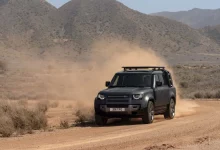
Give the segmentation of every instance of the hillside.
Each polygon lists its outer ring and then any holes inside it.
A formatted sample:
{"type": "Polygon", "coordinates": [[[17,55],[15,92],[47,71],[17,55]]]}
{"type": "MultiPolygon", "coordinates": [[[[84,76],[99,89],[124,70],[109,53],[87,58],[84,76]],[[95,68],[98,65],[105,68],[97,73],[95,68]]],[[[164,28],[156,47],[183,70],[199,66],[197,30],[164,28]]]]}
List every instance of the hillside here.
{"type": "Polygon", "coordinates": [[[201,51],[205,51],[209,49],[213,49],[216,45],[213,43],[206,37],[202,35],[197,31],[181,23],[161,17],[149,16],[130,9],[118,2],[114,0],[95,0],[91,1],[87,0],[75,0],[69,2],[59,9],[56,15],[57,17],[59,13],[60,18],[59,22],[63,23],[64,34],[63,36],[68,39],[75,41],[84,45],[88,45],[98,38],[107,36],[113,38],[117,37],[121,37],[129,41],[140,44],[141,46],[145,46],[151,47],[157,51],[164,53],[170,53],[175,52],[177,53],[187,51],[195,52],[198,48],[201,51]]]}
{"type": "Polygon", "coordinates": [[[73,0],[58,9],[52,6],[45,1],[33,0],[5,0],[1,2],[0,17],[1,20],[0,25],[0,37],[5,44],[9,47],[13,46],[16,50],[21,45],[30,49],[34,47],[41,49],[36,52],[40,55],[44,54],[51,55],[55,53],[50,50],[57,46],[57,56],[68,55],[71,59],[73,51],[77,51],[82,52],[90,50],[93,43],[102,39],[109,41],[112,39],[120,41],[121,40],[125,40],[145,48],[151,48],[163,56],[168,60],[170,59],[174,62],[186,62],[185,58],[192,60],[194,56],[196,57],[198,53],[215,53],[219,52],[219,46],[213,41],[196,30],[176,21],[160,17],[147,15],[133,10],[114,0],[73,0]]]}
{"type": "Polygon", "coordinates": [[[215,26],[220,24],[220,9],[213,10],[205,9],[200,9],[196,8],[188,11],[170,12],[162,12],[151,14],[154,16],[161,16],[178,21],[188,25],[194,28],[202,28],[206,26],[215,26]]]}
{"type": "Polygon", "coordinates": [[[1,0],[0,3],[0,38],[9,46],[17,45],[15,46],[25,45],[25,46],[30,43],[43,46],[45,45],[47,40],[53,32],[54,24],[55,23],[53,19],[50,14],[55,12],[56,10],[57,9],[45,1],[44,0],[38,1],[40,0],[1,0]]]}
{"type": "Polygon", "coordinates": [[[211,38],[211,39],[215,41],[219,44],[220,44],[220,25],[216,26],[208,26],[204,28],[201,30],[202,32],[203,33],[207,36],[211,38]]]}

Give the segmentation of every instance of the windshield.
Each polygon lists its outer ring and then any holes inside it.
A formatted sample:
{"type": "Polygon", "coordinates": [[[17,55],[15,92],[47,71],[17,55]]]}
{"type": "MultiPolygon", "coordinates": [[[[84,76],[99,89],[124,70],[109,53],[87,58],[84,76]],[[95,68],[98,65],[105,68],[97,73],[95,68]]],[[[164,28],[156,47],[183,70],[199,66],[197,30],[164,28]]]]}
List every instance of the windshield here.
{"type": "Polygon", "coordinates": [[[135,74],[137,73],[133,74],[129,73],[130,74],[116,74],[113,79],[111,83],[110,87],[151,87],[151,75],[147,74],[135,74]]]}

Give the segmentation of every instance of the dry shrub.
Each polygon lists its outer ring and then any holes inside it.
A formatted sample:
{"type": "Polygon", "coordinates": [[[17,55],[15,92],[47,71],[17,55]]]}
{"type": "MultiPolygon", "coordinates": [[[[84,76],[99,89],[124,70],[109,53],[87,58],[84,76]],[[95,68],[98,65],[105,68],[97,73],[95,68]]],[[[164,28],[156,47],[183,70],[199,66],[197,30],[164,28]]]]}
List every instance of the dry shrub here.
{"type": "Polygon", "coordinates": [[[197,92],[195,93],[194,94],[194,98],[199,99],[204,98],[204,96],[202,92],[197,92]]]}
{"type": "Polygon", "coordinates": [[[0,119],[0,133],[2,136],[3,137],[9,137],[15,132],[15,128],[12,120],[9,116],[1,116],[0,119]]]}
{"type": "Polygon", "coordinates": [[[203,99],[201,98],[208,99],[219,99],[220,97],[220,91],[210,92],[205,92],[205,93],[200,91],[195,93],[194,94],[194,98],[199,99],[203,99]]]}
{"type": "Polygon", "coordinates": [[[66,120],[61,120],[60,123],[60,128],[63,129],[67,129],[71,126],[69,126],[69,122],[66,120]]]}
{"type": "Polygon", "coordinates": [[[188,83],[186,82],[180,82],[180,87],[183,88],[188,88],[188,83]]]}
{"type": "Polygon", "coordinates": [[[40,101],[37,105],[37,109],[41,112],[45,112],[43,113],[47,112],[48,109],[50,104],[49,101],[45,100],[44,101],[40,101]]]}
{"type": "Polygon", "coordinates": [[[220,91],[217,91],[215,94],[215,98],[218,98],[219,100],[220,96],[220,91]]]}
{"type": "Polygon", "coordinates": [[[220,81],[220,80],[218,80],[220,72],[219,65],[208,65],[204,66],[198,65],[193,66],[189,65],[184,65],[180,66],[174,66],[173,72],[177,82],[179,85],[181,92],[181,96],[184,98],[206,98],[211,99],[219,97],[215,94],[218,93],[214,90],[212,89],[219,89],[220,81]],[[197,93],[199,92],[200,94],[197,93]]]}
{"type": "Polygon", "coordinates": [[[50,105],[50,108],[57,108],[59,106],[59,102],[57,101],[50,103],[49,107],[50,105]]]}
{"type": "Polygon", "coordinates": [[[28,106],[28,101],[26,100],[20,100],[18,101],[19,105],[26,106],[28,106]]]}
{"type": "Polygon", "coordinates": [[[88,111],[86,111],[82,109],[77,111],[76,111],[75,115],[76,117],[75,121],[76,125],[84,125],[94,123],[94,112],[92,110],[88,111]]]}
{"type": "Polygon", "coordinates": [[[1,114],[0,121],[0,133],[2,137],[8,137],[12,135],[13,133],[17,132],[17,134],[33,133],[32,130],[34,130],[45,129],[47,126],[47,118],[45,114],[46,113],[45,109],[41,109],[45,107],[38,107],[41,106],[40,103],[34,108],[29,108],[24,106],[22,103],[18,102],[11,102],[3,100],[1,100],[0,103],[0,110],[1,114]]]}
{"type": "Polygon", "coordinates": [[[0,61],[0,74],[5,72],[7,68],[5,63],[2,61],[0,61]]]}
{"type": "Polygon", "coordinates": [[[31,129],[35,130],[44,129],[47,127],[47,118],[45,114],[45,112],[41,112],[40,110],[34,110],[36,111],[31,111],[27,112],[30,114],[27,115],[28,119],[27,117],[28,121],[29,125],[28,125],[31,129]]]}
{"type": "Polygon", "coordinates": [[[204,93],[203,97],[208,99],[213,98],[213,93],[209,92],[205,92],[207,93],[204,93]]]}

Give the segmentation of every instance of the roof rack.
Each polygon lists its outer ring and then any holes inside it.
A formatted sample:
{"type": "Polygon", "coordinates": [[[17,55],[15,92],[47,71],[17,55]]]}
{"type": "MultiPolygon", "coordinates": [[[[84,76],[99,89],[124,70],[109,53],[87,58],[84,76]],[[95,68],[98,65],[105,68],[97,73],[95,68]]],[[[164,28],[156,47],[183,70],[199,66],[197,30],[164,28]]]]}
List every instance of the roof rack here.
{"type": "Polygon", "coordinates": [[[124,71],[134,70],[145,69],[160,70],[164,70],[165,68],[166,67],[156,66],[136,66],[130,67],[132,66],[129,66],[125,67],[121,67],[125,70],[124,71]]]}

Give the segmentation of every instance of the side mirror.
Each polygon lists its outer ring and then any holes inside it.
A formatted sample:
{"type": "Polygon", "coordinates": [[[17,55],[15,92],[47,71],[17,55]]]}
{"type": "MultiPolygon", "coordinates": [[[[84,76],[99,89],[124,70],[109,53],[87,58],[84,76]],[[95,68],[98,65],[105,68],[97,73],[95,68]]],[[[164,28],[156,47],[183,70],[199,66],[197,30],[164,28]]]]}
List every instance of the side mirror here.
{"type": "Polygon", "coordinates": [[[162,82],[158,81],[156,83],[157,88],[158,87],[162,86],[162,82]]]}
{"type": "Polygon", "coordinates": [[[110,82],[108,81],[106,81],[105,86],[108,87],[110,86],[110,82]]]}

